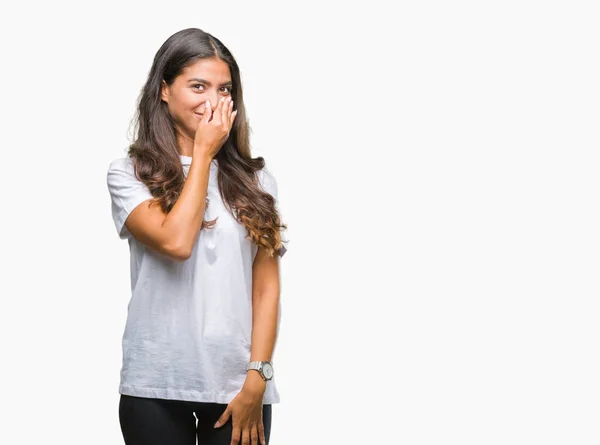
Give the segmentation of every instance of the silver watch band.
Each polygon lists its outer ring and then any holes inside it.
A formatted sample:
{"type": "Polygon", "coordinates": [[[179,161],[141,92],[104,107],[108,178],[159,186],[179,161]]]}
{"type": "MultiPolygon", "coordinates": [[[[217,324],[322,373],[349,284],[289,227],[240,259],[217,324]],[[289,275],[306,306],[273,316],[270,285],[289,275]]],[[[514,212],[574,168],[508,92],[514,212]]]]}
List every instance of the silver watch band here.
{"type": "Polygon", "coordinates": [[[273,376],[273,368],[271,362],[267,361],[253,361],[247,364],[247,371],[252,370],[257,370],[264,381],[272,380],[273,376]],[[267,365],[266,370],[264,365],[267,365]]]}
{"type": "Polygon", "coordinates": [[[263,367],[262,366],[263,361],[251,361],[247,366],[247,370],[259,370],[263,367]]]}
{"type": "Polygon", "coordinates": [[[263,363],[268,363],[267,361],[257,361],[248,363],[248,366],[246,366],[246,371],[247,371],[251,369],[255,369],[258,371],[260,371],[263,363]]]}

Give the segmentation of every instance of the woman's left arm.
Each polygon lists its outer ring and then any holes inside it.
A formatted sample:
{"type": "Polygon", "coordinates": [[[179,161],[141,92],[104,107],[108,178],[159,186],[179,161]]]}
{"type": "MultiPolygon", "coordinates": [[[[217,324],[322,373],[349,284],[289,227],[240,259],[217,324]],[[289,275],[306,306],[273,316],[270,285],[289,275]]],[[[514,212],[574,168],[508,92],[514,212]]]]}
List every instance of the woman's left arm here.
{"type": "MultiPolygon", "coordinates": [[[[276,341],[280,291],[279,272],[279,257],[276,251],[273,257],[268,257],[264,248],[259,246],[252,267],[252,328],[250,361],[271,361],[276,341]]],[[[244,389],[265,393],[266,383],[257,371],[248,371],[244,385],[244,389]]]]}
{"type": "MultiPolygon", "coordinates": [[[[252,266],[252,324],[251,347],[250,361],[270,361],[274,349],[277,333],[277,326],[280,288],[279,277],[279,257],[277,253],[272,257],[267,257],[265,249],[259,246],[252,266]]],[[[242,389],[229,404],[214,426],[217,428],[225,424],[231,416],[233,425],[231,444],[246,443],[253,445],[260,443],[265,444],[264,426],[262,420],[263,398],[266,387],[266,383],[257,371],[248,371],[242,389]]]]}

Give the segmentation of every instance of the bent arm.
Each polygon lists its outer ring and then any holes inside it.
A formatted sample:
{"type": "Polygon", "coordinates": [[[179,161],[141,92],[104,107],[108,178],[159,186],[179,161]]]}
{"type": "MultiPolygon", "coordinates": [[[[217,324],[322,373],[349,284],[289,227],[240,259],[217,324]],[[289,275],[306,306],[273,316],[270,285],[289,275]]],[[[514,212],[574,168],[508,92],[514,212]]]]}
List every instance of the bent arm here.
{"type": "Polygon", "coordinates": [[[189,171],[180,196],[169,213],[165,214],[158,205],[148,206],[146,201],[134,209],[126,220],[125,224],[133,236],[148,247],[177,261],[184,261],[189,259],[204,217],[208,184],[210,173],[210,165],[212,157],[198,153],[193,156],[189,171]]]}

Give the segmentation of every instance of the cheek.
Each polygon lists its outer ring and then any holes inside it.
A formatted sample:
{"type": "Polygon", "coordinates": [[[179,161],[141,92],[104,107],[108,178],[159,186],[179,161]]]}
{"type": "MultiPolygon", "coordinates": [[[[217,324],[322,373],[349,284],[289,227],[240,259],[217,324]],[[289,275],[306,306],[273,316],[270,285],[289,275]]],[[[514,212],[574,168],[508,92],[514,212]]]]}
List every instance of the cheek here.
{"type": "Polygon", "coordinates": [[[173,99],[170,101],[171,109],[179,114],[188,112],[198,106],[201,101],[199,97],[201,95],[191,92],[183,91],[171,98],[173,99]]]}
{"type": "Polygon", "coordinates": [[[201,103],[203,103],[202,95],[197,93],[192,92],[188,92],[181,95],[180,98],[180,104],[185,110],[191,111],[197,109],[201,103]]]}
{"type": "Polygon", "coordinates": [[[202,102],[198,94],[190,93],[192,94],[186,94],[178,95],[177,98],[173,98],[169,103],[169,110],[174,118],[181,123],[189,121],[194,118],[194,110],[197,110],[202,102]]]}

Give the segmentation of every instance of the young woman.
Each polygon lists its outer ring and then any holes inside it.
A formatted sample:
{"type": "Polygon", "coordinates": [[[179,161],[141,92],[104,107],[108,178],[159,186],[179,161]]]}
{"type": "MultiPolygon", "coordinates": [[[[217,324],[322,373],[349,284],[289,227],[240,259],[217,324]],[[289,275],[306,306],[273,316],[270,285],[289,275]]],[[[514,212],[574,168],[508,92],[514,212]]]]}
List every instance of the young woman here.
{"type": "Polygon", "coordinates": [[[281,222],[277,200],[277,184],[262,157],[252,158],[239,69],[234,57],[217,38],[199,29],[185,29],[169,37],[157,52],[139,100],[134,141],[125,157],[111,161],[106,176],[111,199],[113,219],[120,239],[128,239],[130,251],[131,293],[123,339],[123,362],[121,367],[119,417],[126,445],[185,445],[204,444],[268,444],[271,424],[271,405],[280,402],[271,364],[280,318],[280,282],[279,259],[287,250],[280,232],[288,227],[281,222]]]}

